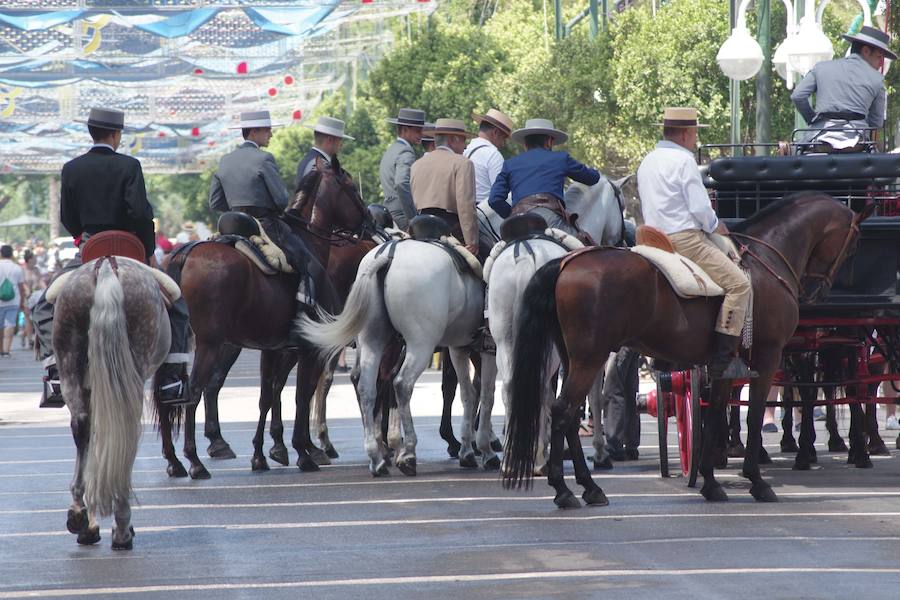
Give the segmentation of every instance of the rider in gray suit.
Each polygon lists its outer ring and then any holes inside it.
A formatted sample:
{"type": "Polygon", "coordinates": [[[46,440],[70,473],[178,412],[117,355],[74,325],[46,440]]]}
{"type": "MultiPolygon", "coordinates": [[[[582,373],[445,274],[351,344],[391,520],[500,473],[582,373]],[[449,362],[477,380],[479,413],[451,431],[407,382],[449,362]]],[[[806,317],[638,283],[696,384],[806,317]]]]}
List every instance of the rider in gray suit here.
{"type": "Polygon", "coordinates": [[[410,170],[417,157],[413,148],[421,142],[425,119],[425,111],[403,108],[396,119],[388,119],[389,122],[397,126],[398,138],[389,146],[380,163],[380,178],[384,196],[384,204],[391,214],[397,227],[405,230],[408,226],[409,222],[417,213],[410,189],[410,170]]]}
{"type": "Polygon", "coordinates": [[[220,212],[235,211],[246,213],[258,219],[266,233],[284,252],[289,263],[301,276],[297,296],[297,311],[299,315],[315,305],[310,278],[310,254],[304,242],[281,217],[289,202],[289,194],[280,176],[273,155],[260,149],[267,145],[272,136],[272,125],[268,111],[242,112],[240,127],[245,141],[234,150],[221,158],[218,172],[213,176],[209,197],[209,205],[212,210],[220,212]]]}

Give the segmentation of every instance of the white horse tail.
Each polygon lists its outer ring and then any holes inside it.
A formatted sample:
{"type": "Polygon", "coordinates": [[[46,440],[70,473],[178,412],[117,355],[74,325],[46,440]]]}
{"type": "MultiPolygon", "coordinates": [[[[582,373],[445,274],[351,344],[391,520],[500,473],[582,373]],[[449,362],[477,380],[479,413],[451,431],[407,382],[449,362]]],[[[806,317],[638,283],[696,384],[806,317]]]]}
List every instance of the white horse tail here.
{"type": "Polygon", "coordinates": [[[357,275],[343,309],[339,315],[333,316],[322,310],[318,312],[320,323],[304,315],[301,319],[301,330],[304,339],[320,349],[322,354],[331,356],[339,352],[354,340],[371,317],[373,311],[378,309],[383,302],[383,294],[378,276],[381,271],[389,265],[391,258],[385,253],[377,257],[362,271],[357,275]]]}
{"type": "Polygon", "coordinates": [[[88,381],[90,389],[90,437],[85,476],[85,499],[87,506],[105,516],[113,513],[116,500],[128,500],[131,495],[131,471],[136,457],[141,431],[144,380],[134,361],[127,330],[123,287],[108,261],[104,261],[99,270],[91,309],[88,346],[88,381]]]}

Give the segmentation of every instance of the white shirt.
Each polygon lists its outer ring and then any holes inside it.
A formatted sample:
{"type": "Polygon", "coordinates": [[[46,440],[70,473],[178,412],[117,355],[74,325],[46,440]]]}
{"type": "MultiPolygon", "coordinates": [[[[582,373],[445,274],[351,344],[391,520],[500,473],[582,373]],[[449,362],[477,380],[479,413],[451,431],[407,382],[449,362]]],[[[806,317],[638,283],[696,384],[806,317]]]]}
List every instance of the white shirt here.
{"type": "Polygon", "coordinates": [[[712,208],[708,193],[703,184],[701,175],[693,154],[688,150],[670,141],[665,140],[659,142],[654,150],[643,159],[637,171],[638,189],[643,217],[646,224],[670,234],[690,230],[700,230],[710,233],[718,227],[718,219],[712,208]]]}
{"type": "Polygon", "coordinates": [[[331,162],[331,156],[329,156],[326,152],[315,146],[314,145],[311,149],[319,154],[320,154],[325,161],[330,164],[331,162]]]}
{"type": "Polygon", "coordinates": [[[116,149],[111,146],[112,145],[101,143],[94,143],[91,148],[107,148],[112,151],[116,153],[116,149]]]}
{"type": "Polygon", "coordinates": [[[0,308],[7,308],[19,305],[19,284],[24,283],[24,271],[17,263],[10,259],[0,258],[0,285],[5,279],[9,279],[14,289],[14,297],[8,301],[0,301],[0,308]]]}
{"type": "Polygon", "coordinates": [[[502,155],[494,145],[484,138],[476,137],[470,141],[462,154],[473,162],[475,172],[476,204],[488,199],[493,184],[502,169],[504,160],[502,155]]]}
{"type": "Polygon", "coordinates": [[[397,140],[408,146],[410,149],[414,149],[413,148],[409,141],[408,141],[401,137],[398,137],[397,140]]]}

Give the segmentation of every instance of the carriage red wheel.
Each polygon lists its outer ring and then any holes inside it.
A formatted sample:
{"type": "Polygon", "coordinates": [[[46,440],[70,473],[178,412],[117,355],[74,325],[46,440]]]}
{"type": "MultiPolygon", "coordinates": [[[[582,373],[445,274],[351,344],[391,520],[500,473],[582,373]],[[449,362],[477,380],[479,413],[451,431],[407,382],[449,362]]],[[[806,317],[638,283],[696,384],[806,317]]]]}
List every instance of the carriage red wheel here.
{"type": "Polygon", "coordinates": [[[693,488],[696,483],[699,461],[701,428],[700,423],[700,395],[699,391],[700,373],[699,369],[693,369],[682,385],[675,388],[675,404],[679,451],[683,475],[689,478],[688,485],[693,488]]]}

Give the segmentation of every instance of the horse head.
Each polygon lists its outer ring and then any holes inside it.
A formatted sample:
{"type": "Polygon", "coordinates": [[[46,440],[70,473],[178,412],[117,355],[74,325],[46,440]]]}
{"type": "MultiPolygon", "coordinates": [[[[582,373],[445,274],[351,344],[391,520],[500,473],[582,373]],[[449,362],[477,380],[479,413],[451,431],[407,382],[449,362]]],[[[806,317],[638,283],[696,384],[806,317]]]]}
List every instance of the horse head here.
{"type": "Polygon", "coordinates": [[[565,190],[564,199],[567,210],[573,214],[578,214],[578,225],[601,245],[616,245],[621,242],[624,228],[623,217],[623,206],[620,192],[609,179],[601,175],[600,181],[592,186],[574,182],[565,190]]]}
{"type": "Polygon", "coordinates": [[[298,185],[293,202],[288,210],[299,216],[313,227],[321,231],[345,233],[362,237],[375,231],[375,224],[361,197],[357,186],[348,173],[341,169],[336,157],[331,165],[318,158],[316,168],[303,178],[298,185]]]}

